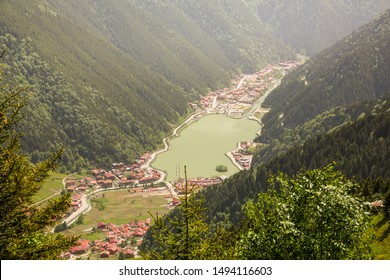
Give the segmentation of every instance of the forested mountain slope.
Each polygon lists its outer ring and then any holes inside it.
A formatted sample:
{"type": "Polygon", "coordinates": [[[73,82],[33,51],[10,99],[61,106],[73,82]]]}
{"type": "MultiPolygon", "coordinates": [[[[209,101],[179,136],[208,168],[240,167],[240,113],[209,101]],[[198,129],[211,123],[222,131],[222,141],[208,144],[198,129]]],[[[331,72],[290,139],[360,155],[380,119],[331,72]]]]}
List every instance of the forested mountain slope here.
{"type": "Polygon", "coordinates": [[[325,112],[337,106],[349,106],[363,101],[374,100],[384,95],[390,89],[390,9],[379,18],[371,22],[320,54],[312,58],[285,78],[280,86],[265,100],[264,105],[272,108],[270,112],[263,118],[264,128],[258,140],[265,143],[270,143],[273,139],[278,138],[283,134],[311,120],[317,115],[325,112]]]}
{"type": "Polygon", "coordinates": [[[309,0],[247,0],[264,23],[270,24],[284,41],[290,44],[297,50],[301,50],[306,51],[307,55],[312,56],[316,54],[335,43],[359,27],[367,23],[386,9],[390,8],[390,1],[386,0],[327,0],[323,1],[309,0]]]}
{"type": "Polygon", "coordinates": [[[305,64],[285,77],[280,86],[271,93],[266,101],[271,110],[263,119],[265,124],[260,140],[265,142],[255,156],[251,170],[241,172],[231,177],[219,186],[209,188],[204,191],[209,217],[218,221],[223,221],[227,218],[237,225],[243,216],[242,205],[250,198],[254,199],[258,193],[267,189],[267,179],[280,171],[292,176],[299,171],[323,167],[332,163],[349,178],[359,181],[368,179],[378,181],[380,186],[369,194],[377,192],[379,196],[383,196],[390,186],[389,176],[390,162],[389,146],[390,132],[390,87],[388,83],[390,75],[389,31],[390,11],[387,11],[382,17],[368,24],[341,42],[311,59],[305,64]]]}
{"type": "Polygon", "coordinates": [[[242,2],[234,1],[211,2],[177,1],[142,1],[124,0],[112,2],[105,1],[9,0],[2,1],[0,12],[1,49],[6,51],[1,63],[6,64],[3,71],[11,84],[22,84],[30,88],[33,93],[21,130],[25,134],[23,145],[26,151],[33,154],[33,159],[38,160],[45,156],[46,152],[65,144],[67,151],[65,160],[69,169],[83,165],[86,161],[94,161],[100,164],[109,164],[113,161],[130,161],[144,151],[154,149],[161,143],[161,139],[187,110],[187,102],[214,88],[227,84],[230,77],[241,71],[252,71],[269,62],[292,58],[294,54],[270,33],[242,2]]]}
{"type": "Polygon", "coordinates": [[[254,199],[258,193],[267,189],[267,181],[272,174],[282,172],[291,176],[298,172],[314,168],[321,168],[330,164],[335,164],[335,168],[343,172],[349,178],[359,181],[369,179],[373,181],[380,180],[379,185],[374,188],[374,183],[367,187],[376,189],[371,191],[364,190],[367,196],[377,193],[377,197],[383,196],[390,188],[389,171],[390,153],[389,149],[390,143],[390,103],[389,94],[387,97],[366,105],[365,110],[361,115],[342,126],[318,136],[308,138],[302,146],[296,146],[290,149],[283,155],[274,158],[268,163],[259,165],[248,171],[242,171],[225,181],[222,185],[209,188],[205,190],[206,204],[208,211],[208,216],[216,221],[222,221],[227,218],[237,225],[243,216],[242,205],[250,198],[254,199]]]}

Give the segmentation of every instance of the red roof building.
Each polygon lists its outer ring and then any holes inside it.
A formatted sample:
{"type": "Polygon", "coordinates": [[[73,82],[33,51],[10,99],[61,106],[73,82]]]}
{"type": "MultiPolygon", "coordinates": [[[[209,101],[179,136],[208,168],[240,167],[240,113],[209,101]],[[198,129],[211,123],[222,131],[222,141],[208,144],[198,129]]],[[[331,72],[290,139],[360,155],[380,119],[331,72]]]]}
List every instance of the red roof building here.
{"type": "Polygon", "coordinates": [[[124,251],[125,257],[126,258],[134,258],[135,256],[134,252],[130,249],[128,249],[124,251]]]}

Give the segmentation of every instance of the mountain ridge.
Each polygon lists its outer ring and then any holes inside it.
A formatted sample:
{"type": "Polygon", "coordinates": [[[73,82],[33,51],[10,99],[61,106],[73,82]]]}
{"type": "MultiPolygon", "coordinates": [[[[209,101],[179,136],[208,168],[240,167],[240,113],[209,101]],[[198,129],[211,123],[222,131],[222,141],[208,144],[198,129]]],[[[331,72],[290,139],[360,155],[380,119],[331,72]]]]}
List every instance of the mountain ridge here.
{"type": "Polygon", "coordinates": [[[35,118],[21,126],[21,131],[25,134],[23,146],[26,152],[34,155],[34,159],[43,159],[49,150],[54,150],[62,145],[67,147],[69,160],[66,169],[71,170],[91,162],[106,165],[116,161],[132,161],[144,151],[156,149],[161,144],[161,140],[183,116],[189,112],[188,101],[196,100],[212,89],[228,85],[230,77],[245,69],[250,70],[280,58],[295,57],[294,53],[268,33],[271,42],[263,42],[255,36],[262,32],[260,21],[247,9],[234,1],[225,1],[221,3],[202,3],[220,15],[213,20],[216,29],[207,30],[208,25],[200,17],[212,18],[212,13],[198,3],[186,2],[190,9],[186,10],[180,5],[182,1],[118,1],[114,6],[104,1],[81,1],[31,0],[4,1],[0,14],[0,26],[3,35],[10,34],[12,38],[3,37],[0,42],[1,48],[7,50],[2,62],[8,65],[7,70],[18,74],[18,79],[13,82],[28,85],[39,96],[33,101],[36,111],[31,107],[26,111],[27,118],[35,118]],[[238,14],[244,18],[250,18],[254,32],[241,32],[242,26],[227,17],[226,6],[240,7],[238,14]],[[223,34],[218,29],[227,23],[231,28],[223,34]],[[186,19],[184,27],[174,24],[176,20],[186,19]],[[39,60],[52,70],[43,69],[39,60]],[[15,57],[23,57],[22,62],[14,61],[15,57]],[[55,113],[55,103],[62,104],[55,113]],[[235,41],[231,39],[236,35],[242,39],[235,41]],[[222,35],[222,39],[213,36],[222,35]],[[40,114],[46,117],[39,119],[40,114]],[[230,53],[235,59],[229,58],[230,53]],[[257,51],[263,49],[264,53],[257,51]]]}

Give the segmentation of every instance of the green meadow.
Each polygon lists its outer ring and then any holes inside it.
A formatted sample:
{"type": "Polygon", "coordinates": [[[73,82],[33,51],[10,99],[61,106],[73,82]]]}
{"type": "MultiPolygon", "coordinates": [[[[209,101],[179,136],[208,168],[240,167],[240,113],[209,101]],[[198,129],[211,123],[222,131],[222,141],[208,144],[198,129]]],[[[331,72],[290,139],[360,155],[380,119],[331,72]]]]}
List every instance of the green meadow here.
{"type": "Polygon", "coordinates": [[[44,183],[42,187],[33,198],[33,202],[35,203],[47,198],[60,192],[63,188],[62,180],[68,175],[54,172],[49,172],[49,176],[47,180],[44,183]]]}
{"type": "Polygon", "coordinates": [[[167,200],[165,197],[168,193],[151,192],[130,194],[127,190],[116,190],[114,191],[109,191],[96,194],[96,196],[91,198],[88,202],[92,204],[92,209],[83,215],[83,223],[79,225],[73,224],[71,228],[66,232],[71,234],[80,235],[88,239],[102,239],[100,237],[89,233],[91,228],[96,227],[98,222],[113,223],[119,225],[135,220],[144,220],[152,216],[148,213],[163,215],[169,211],[165,207],[167,200]]]}

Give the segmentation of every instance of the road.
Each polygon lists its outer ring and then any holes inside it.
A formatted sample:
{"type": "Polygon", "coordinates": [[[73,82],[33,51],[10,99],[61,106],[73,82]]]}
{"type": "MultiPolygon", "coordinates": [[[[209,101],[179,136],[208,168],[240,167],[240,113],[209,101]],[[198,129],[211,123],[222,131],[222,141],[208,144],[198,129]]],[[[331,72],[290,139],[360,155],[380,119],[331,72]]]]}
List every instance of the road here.
{"type": "Polygon", "coordinates": [[[240,81],[236,88],[236,90],[240,88],[241,87],[243,82],[251,76],[249,75],[245,75],[240,81]]]}
{"type": "MultiPolygon", "coordinates": [[[[157,155],[166,151],[169,150],[170,147],[168,143],[168,139],[174,137],[178,137],[178,131],[184,127],[192,122],[197,116],[204,115],[205,112],[197,112],[188,117],[185,121],[175,128],[170,136],[163,138],[164,148],[151,154],[150,158],[148,160],[142,167],[148,169],[152,168],[151,163],[153,162],[157,155]]],[[[81,199],[81,206],[67,218],[66,217],[65,222],[69,225],[76,221],[79,215],[86,212],[90,210],[91,208],[87,201],[89,194],[88,196],[84,194],[81,199]]],[[[278,80],[269,90],[254,103],[249,111],[244,115],[248,117],[251,116],[256,109],[262,104],[264,100],[273,89],[280,84],[281,80],[278,80]]],[[[172,197],[177,197],[175,189],[171,183],[167,181],[165,181],[166,173],[160,170],[155,169],[160,173],[160,179],[154,183],[163,183],[167,186],[171,193],[172,197]]],[[[237,89],[241,88],[244,81],[249,78],[254,77],[254,75],[245,75],[240,81],[236,88],[237,89]]],[[[227,155],[237,167],[241,170],[243,169],[234,159],[230,153],[227,153],[227,155]]],[[[211,110],[210,109],[205,113],[210,113],[217,105],[217,96],[215,96],[213,102],[211,110]]],[[[99,190],[91,194],[101,191],[105,190],[99,190]]],[[[65,187],[65,177],[63,181],[65,187]]]]}
{"type": "Polygon", "coordinates": [[[279,79],[274,82],[274,83],[268,90],[266,93],[261,96],[260,97],[251,107],[244,115],[244,117],[248,117],[252,116],[255,111],[260,107],[266,98],[276,87],[280,85],[281,81],[281,79],[279,79]]]}
{"type": "Polygon", "coordinates": [[[81,205],[75,212],[71,213],[71,215],[65,219],[64,220],[68,226],[75,222],[79,215],[80,215],[91,210],[91,206],[87,203],[88,196],[84,194],[81,199],[81,205]]]}

